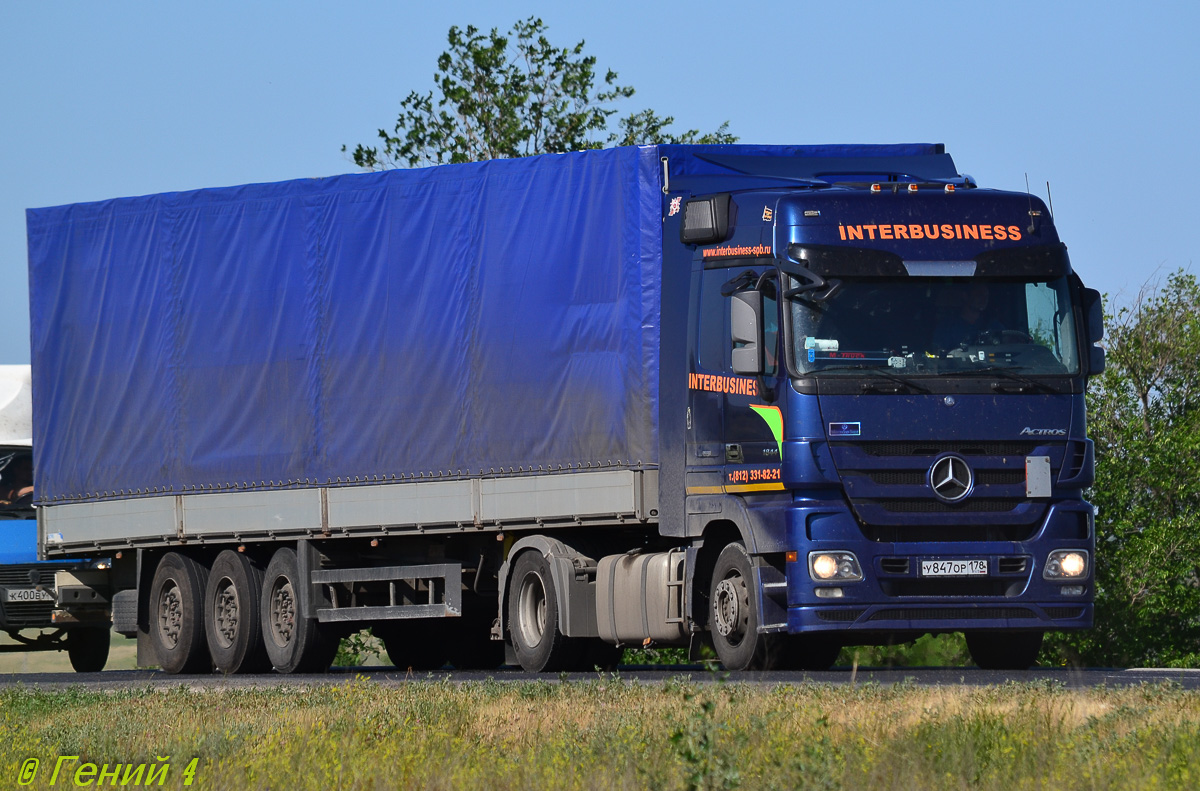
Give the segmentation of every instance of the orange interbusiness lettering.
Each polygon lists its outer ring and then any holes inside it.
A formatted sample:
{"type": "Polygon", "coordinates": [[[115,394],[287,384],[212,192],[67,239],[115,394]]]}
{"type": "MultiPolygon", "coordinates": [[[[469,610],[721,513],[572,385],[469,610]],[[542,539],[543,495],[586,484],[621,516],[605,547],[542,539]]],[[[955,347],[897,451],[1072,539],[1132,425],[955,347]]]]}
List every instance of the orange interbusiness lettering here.
{"type": "Polygon", "coordinates": [[[739,257],[771,257],[773,254],[770,245],[728,245],[712,248],[705,248],[702,252],[702,258],[739,257]]]}
{"type": "Polygon", "coordinates": [[[961,224],[870,224],[852,225],[838,224],[839,238],[844,241],[852,241],[868,239],[899,240],[975,240],[1020,241],[1022,237],[1021,227],[1014,225],[961,224]]]}
{"type": "Polygon", "coordinates": [[[723,393],[732,395],[757,396],[758,392],[757,380],[748,377],[728,376],[689,373],[689,389],[702,391],[723,393]]]}

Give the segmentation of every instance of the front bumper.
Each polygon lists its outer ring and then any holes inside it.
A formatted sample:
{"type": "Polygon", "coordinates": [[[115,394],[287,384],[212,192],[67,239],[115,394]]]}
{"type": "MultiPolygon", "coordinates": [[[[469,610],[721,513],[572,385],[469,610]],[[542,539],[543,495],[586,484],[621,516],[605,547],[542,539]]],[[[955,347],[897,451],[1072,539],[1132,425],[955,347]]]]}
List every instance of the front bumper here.
{"type": "Polygon", "coordinates": [[[1089,505],[1078,500],[1051,504],[1041,525],[1023,541],[874,541],[866,538],[851,514],[819,513],[819,529],[813,530],[812,510],[800,508],[789,514],[789,541],[798,549],[795,561],[786,563],[787,599],[782,619],[788,632],[842,633],[849,643],[853,632],[869,642],[868,633],[911,634],[984,630],[1065,631],[1092,627],[1094,611],[1094,540],[1089,505]],[[807,555],[815,551],[853,551],[866,577],[860,582],[816,582],[810,576],[807,555]],[[1061,548],[1087,551],[1090,563],[1084,576],[1069,580],[1047,580],[1043,571],[1049,554],[1061,548]],[[987,565],[987,575],[945,577],[923,575],[922,560],[984,560],[987,565]]]}

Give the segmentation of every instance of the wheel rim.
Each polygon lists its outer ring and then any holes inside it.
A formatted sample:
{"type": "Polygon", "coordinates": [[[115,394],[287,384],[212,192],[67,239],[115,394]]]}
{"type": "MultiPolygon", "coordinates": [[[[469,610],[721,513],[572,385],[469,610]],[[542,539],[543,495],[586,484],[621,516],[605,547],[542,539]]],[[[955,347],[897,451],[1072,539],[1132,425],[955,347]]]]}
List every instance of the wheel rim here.
{"type": "Polygon", "coordinates": [[[236,639],[240,618],[240,602],[236,586],[229,577],[223,577],[218,583],[214,598],[214,615],[215,635],[218,645],[223,648],[230,648],[236,639]]]}
{"type": "Polygon", "coordinates": [[[522,581],[518,601],[518,630],[525,645],[531,648],[537,646],[543,638],[546,630],[547,612],[547,600],[543,581],[538,573],[528,573],[522,581]]]}
{"type": "Polygon", "coordinates": [[[720,581],[714,592],[714,623],[717,633],[731,645],[738,645],[746,634],[749,623],[749,602],[748,589],[741,575],[735,573],[720,581]]]}
{"type": "Polygon", "coordinates": [[[168,579],[160,592],[158,604],[158,624],[163,643],[171,649],[177,647],[182,630],[182,598],[179,586],[173,579],[168,579]]]}
{"type": "Polygon", "coordinates": [[[285,578],[281,578],[273,585],[270,603],[270,616],[271,636],[276,645],[283,647],[290,643],[295,628],[296,608],[294,592],[291,582],[285,578]]]}

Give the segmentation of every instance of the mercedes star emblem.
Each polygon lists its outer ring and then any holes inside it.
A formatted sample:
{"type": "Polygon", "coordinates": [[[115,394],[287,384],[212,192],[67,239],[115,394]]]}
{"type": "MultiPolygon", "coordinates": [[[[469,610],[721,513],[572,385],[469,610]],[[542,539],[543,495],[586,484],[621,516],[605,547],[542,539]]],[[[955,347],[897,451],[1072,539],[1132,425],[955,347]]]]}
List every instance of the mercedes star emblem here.
{"type": "Polygon", "coordinates": [[[973,483],[973,475],[970,467],[965,460],[957,456],[947,456],[936,460],[930,469],[929,482],[935,494],[945,502],[956,502],[962,500],[970,493],[973,483]]]}

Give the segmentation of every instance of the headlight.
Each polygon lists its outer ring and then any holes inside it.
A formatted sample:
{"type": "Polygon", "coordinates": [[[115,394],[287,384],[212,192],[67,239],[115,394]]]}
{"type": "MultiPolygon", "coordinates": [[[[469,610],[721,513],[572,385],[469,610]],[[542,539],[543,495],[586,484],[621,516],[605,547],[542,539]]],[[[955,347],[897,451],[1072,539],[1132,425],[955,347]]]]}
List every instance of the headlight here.
{"type": "Polygon", "coordinates": [[[1073,550],[1057,550],[1050,553],[1043,571],[1043,578],[1049,580],[1060,580],[1077,579],[1085,577],[1088,573],[1089,553],[1085,550],[1073,550]]]}
{"type": "Polygon", "coordinates": [[[836,581],[843,582],[862,581],[863,575],[859,563],[855,555],[849,552],[811,552],[809,556],[809,563],[810,577],[814,580],[820,582],[836,581]]]}

